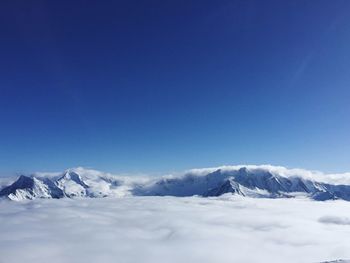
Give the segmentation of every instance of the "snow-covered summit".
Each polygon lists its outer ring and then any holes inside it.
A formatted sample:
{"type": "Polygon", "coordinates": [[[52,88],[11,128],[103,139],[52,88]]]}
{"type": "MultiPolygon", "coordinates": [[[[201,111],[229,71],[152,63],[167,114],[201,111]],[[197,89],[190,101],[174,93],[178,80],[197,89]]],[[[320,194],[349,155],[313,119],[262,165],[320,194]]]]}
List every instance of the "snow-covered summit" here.
{"type": "Polygon", "coordinates": [[[144,196],[190,196],[197,195],[205,197],[216,196],[229,193],[238,195],[251,197],[282,198],[300,196],[306,196],[315,200],[322,200],[341,199],[350,201],[350,174],[330,175],[298,169],[289,169],[282,167],[266,165],[258,166],[248,165],[244,166],[225,166],[216,168],[196,169],[190,170],[183,174],[175,176],[151,177],[145,178],[116,176],[94,170],[79,168],[68,169],[62,173],[47,174],[42,172],[27,176],[22,175],[10,185],[2,188],[0,192],[0,197],[6,197],[12,200],[19,200],[41,198],[106,197],[121,197],[129,195],[144,196]]]}

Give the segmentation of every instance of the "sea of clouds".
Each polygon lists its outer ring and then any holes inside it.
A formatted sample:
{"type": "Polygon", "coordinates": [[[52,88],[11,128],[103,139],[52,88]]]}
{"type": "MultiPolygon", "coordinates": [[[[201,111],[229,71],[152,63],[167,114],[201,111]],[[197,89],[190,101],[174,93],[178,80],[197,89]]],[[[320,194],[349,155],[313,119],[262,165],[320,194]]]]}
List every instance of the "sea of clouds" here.
{"type": "Polygon", "coordinates": [[[350,202],[340,201],[317,202],[302,198],[290,199],[254,199],[236,196],[226,195],[217,198],[183,197],[129,197],[123,198],[39,200],[20,202],[0,200],[0,263],[39,263],[43,262],[58,263],[102,262],[106,263],[167,262],[173,263],[184,262],[217,263],[248,262],[319,262],[350,258],[350,202]]]}

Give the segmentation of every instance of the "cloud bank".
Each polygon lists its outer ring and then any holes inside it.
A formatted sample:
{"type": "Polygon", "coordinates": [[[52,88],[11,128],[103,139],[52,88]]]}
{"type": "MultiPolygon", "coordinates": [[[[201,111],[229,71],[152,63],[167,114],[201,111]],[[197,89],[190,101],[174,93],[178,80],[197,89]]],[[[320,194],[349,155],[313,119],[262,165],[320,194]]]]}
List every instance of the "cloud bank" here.
{"type": "Polygon", "coordinates": [[[301,198],[291,199],[254,199],[228,195],[215,198],[188,197],[184,198],[170,197],[127,197],[123,198],[39,200],[20,202],[0,201],[0,262],[25,263],[48,262],[52,263],[109,262],[133,263],[140,262],[159,262],[176,263],[180,262],[203,263],[220,262],[224,263],[241,262],[283,262],[287,263],[320,262],[350,258],[350,227],[347,220],[350,210],[350,203],[343,201],[316,202],[301,198]]]}

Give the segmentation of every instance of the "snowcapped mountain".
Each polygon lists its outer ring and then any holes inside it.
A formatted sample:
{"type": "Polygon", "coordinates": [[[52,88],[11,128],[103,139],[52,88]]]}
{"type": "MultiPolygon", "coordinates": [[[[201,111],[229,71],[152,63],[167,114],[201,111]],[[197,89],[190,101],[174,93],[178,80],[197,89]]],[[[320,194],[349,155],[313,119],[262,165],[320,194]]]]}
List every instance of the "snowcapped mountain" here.
{"type": "Polygon", "coordinates": [[[186,174],[177,178],[163,178],[151,184],[138,187],[133,190],[136,195],[157,195],[162,196],[166,195],[175,196],[189,196],[194,195],[207,196],[219,196],[226,193],[230,193],[252,197],[278,198],[285,197],[294,197],[297,195],[305,195],[310,197],[315,200],[324,200],[337,199],[350,200],[350,185],[335,185],[323,182],[319,182],[306,178],[302,175],[283,176],[277,173],[264,168],[254,168],[243,167],[235,169],[218,169],[203,175],[199,175],[195,172],[186,174]]]}
{"type": "Polygon", "coordinates": [[[12,184],[3,188],[0,192],[0,197],[8,197],[9,199],[19,201],[19,200],[41,198],[60,198],[67,197],[71,198],[76,197],[97,197],[118,196],[122,196],[126,194],[128,189],[126,189],[127,184],[121,182],[119,178],[103,173],[91,170],[87,170],[80,168],[70,169],[61,174],[57,175],[36,174],[29,176],[22,175],[12,184]]]}
{"type": "Polygon", "coordinates": [[[48,174],[36,174],[29,176],[21,176],[14,182],[0,191],[0,197],[5,197],[16,201],[28,199],[42,198],[107,197],[119,197],[131,195],[138,196],[176,196],[181,197],[197,195],[205,197],[218,196],[229,193],[248,197],[279,198],[289,198],[302,195],[319,201],[326,200],[341,199],[350,201],[350,185],[347,178],[342,182],[331,176],[317,174],[320,180],[316,180],[313,173],[303,170],[289,170],[285,168],[269,166],[234,166],[226,167],[196,170],[192,170],[180,176],[170,176],[158,178],[151,177],[142,179],[135,177],[121,177],[92,170],[87,170],[82,168],[68,169],[64,173],[52,175],[48,174]]]}

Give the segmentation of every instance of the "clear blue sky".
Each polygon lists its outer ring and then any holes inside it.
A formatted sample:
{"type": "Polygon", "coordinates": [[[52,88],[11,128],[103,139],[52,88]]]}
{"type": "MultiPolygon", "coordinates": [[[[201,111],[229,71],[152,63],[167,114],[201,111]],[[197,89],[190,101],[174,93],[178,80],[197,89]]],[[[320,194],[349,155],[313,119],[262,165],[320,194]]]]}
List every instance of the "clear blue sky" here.
{"type": "Polygon", "coordinates": [[[0,2],[0,174],[15,172],[56,171],[75,166],[85,166],[107,171],[136,172],[160,172],[229,164],[260,164],[264,163],[329,171],[350,171],[350,1],[201,1],[23,1],[9,0],[0,2]]]}

